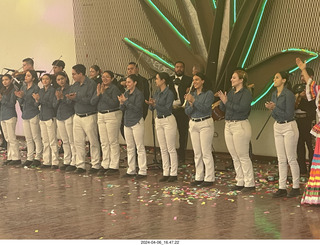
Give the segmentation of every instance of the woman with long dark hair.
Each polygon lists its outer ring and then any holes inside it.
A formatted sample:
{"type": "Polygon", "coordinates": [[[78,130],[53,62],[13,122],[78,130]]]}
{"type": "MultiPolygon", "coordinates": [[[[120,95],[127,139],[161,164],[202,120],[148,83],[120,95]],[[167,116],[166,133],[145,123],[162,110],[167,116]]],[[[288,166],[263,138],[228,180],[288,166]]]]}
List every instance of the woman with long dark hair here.
{"type": "Polygon", "coordinates": [[[19,143],[16,137],[15,131],[17,122],[17,115],[15,107],[17,99],[16,95],[14,93],[13,79],[11,75],[7,74],[2,76],[3,91],[2,89],[0,96],[1,104],[1,116],[0,114],[1,121],[1,125],[3,132],[3,136],[7,143],[7,159],[4,163],[4,165],[16,165],[21,164],[21,159],[19,149],[19,143]]]}
{"type": "Polygon", "coordinates": [[[156,109],[157,115],[155,119],[155,126],[158,140],[160,148],[163,168],[163,177],[158,181],[162,182],[166,181],[173,182],[177,180],[178,158],[175,144],[176,142],[177,125],[176,120],[172,113],[172,108],[174,99],[174,95],[169,87],[170,77],[168,73],[162,72],[157,74],[155,82],[158,89],[154,96],[154,98],[150,98],[149,101],[145,101],[149,106],[150,111],[156,109]]]}
{"type": "Polygon", "coordinates": [[[63,165],[58,168],[61,170],[66,170],[67,172],[76,171],[76,148],[74,143],[73,128],[73,120],[75,112],[74,107],[74,102],[67,99],[66,95],[70,93],[71,87],[68,82],[68,77],[66,73],[62,71],[56,74],[56,81],[59,86],[56,90],[54,99],[53,104],[56,109],[57,129],[63,143],[64,155],[63,165]]]}
{"type": "Polygon", "coordinates": [[[33,95],[35,93],[39,93],[38,80],[37,73],[33,70],[28,70],[25,75],[25,83],[19,91],[15,91],[15,94],[18,98],[22,111],[22,119],[24,132],[27,145],[27,159],[23,165],[24,166],[32,166],[36,167],[41,165],[42,149],[43,145],[42,144],[40,126],[39,114],[40,112],[38,106],[35,102],[33,95]],[[34,157],[34,152],[36,153],[34,157]]]}
{"type": "Polygon", "coordinates": [[[212,104],[214,100],[214,95],[212,91],[207,88],[207,84],[205,81],[205,74],[197,72],[193,77],[193,84],[194,90],[185,96],[186,102],[185,112],[190,118],[189,125],[189,129],[194,155],[194,159],[196,171],[195,181],[190,184],[195,185],[200,185],[204,187],[208,186],[212,186],[215,180],[215,175],[214,162],[212,153],[213,147],[212,145],[214,132],[214,125],[212,115],[212,104]]]}
{"type": "Polygon", "coordinates": [[[295,197],[300,195],[299,181],[300,175],[300,171],[297,159],[297,146],[299,135],[297,124],[294,119],[295,99],[293,92],[286,87],[289,83],[288,78],[288,74],[285,72],[277,72],[274,77],[274,86],[276,89],[272,94],[271,101],[264,104],[266,108],[272,111],[271,114],[275,120],[274,127],[274,131],[275,145],[278,159],[279,179],[279,188],[273,195],[274,198],[287,196],[288,197],[295,197]],[[286,185],[287,179],[288,163],[292,174],[293,187],[291,191],[287,194],[286,185]]]}

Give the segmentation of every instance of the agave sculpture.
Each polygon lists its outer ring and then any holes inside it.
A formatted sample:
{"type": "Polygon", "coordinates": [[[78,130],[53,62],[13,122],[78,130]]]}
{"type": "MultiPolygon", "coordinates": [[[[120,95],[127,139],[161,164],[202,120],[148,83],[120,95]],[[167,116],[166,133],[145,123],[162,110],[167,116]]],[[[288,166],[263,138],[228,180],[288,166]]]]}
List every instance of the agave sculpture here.
{"type": "Polygon", "coordinates": [[[154,49],[146,46],[137,39],[125,37],[123,40],[140,60],[151,74],[156,72],[165,71],[172,74],[174,66],[174,61],[181,60],[185,62],[187,70],[191,71],[193,64],[199,64],[205,68],[207,78],[212,84],[212,88],[214,92],[221,89],[225,91],[230,89],[230,79],[232,71],[238,67],[246,70],[249,77],[249,83],[254,83],[254,98],[252,105],[256,104],[260,99],[268,93],[272,86],[272,78],[275,73],[279,71],[285,71],[292,72],[297,69],[295,62],[296,57],[309,61],[318,58],[318,54],[307,50],[297,48],[284,50],[269,57],[257,64],[247,66],[247,60],[249,56],[263,17],[267,3],[272,4],[272,0],[243,0],[235,4],[237,0],[231,0],[227,1],[223,0],[175,0],[183,26],[176,19],[164,5],[160,0],[140,0],[141,4],[161,43],[167,52],[167,56],[159,53],[154,49]],[[229,5],[230,16],[236,16],[236,20],[230,24],[228,41],[221,43],[224,16],[227,2],[229,5]],[[236,12],[235,6],[240,6],[236,12]],[[220,49],[223,44],[225,49],[220,49]]]}

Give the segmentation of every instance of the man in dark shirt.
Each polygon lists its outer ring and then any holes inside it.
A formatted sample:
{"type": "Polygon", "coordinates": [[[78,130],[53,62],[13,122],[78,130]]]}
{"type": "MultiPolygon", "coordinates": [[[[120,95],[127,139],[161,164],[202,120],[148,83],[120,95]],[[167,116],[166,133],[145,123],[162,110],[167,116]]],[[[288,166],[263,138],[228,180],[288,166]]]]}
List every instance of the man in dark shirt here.
{"type": "MultiPolygon", "coordinates": [[[[145,100],[149,100],[150,95],[149,86],[148,80],[139,74],[139,70],[138,66],[139,65],[134,62],[130,62],[127,67],[127,74],[128,76],[134,74],[138,76],[138,79],[137,88],[143,93],[144,97],[145,100]]],[[[143,118],[146,119],[148,111],[148,105],[145,103],[144,102],[143,109],[143,118]]]]}
{"type": "MultiPolygon", "coordinates": [[[[314,100],[310,101],[307,100],[306,95],[305,86],[306,82],[302,74],[301,77],[302,84],[296,84],[293,89],[296,98],[295,105],[295,116],[299,131],[299,136],[297,148],[297,156],[301,174],[309,174],[313,155],[312,137],[310,131],[312,127],[312,123],[316,118],[316,106],[314,100]],[[307,168],[306,161],[306,150],[305,145],[307,146],[308,152],[308,156],[310,165],[308,170],[307,168]]],[[[311,68],[307,68],[306,70],[309,76],[313,79],[314,73],[311,68]]]]}
{"type": "Polygon", "coordinates": [[[75,173],[82,173],[86,172],[85,165],[85,155],[86,157],[85,147],[86,135],[88,138],[90,143],[91,163],[92,167],[89,171],[89,174],[93,174],[99,171],[100,167],[100,145],[98,140],[97,117],[97,110],[96,105],[91,105],[91,99],[95,91],[97,86],[95,82],[86,76],[86,69],[84,65],[79,64],[72,67],[72,76],[75,83],[71,86],[71,92],[65,96],[70,100],[75,101],[75,107],[74,105],[75,112],[73,129],[74,141],[76,149],[76,168],[75,173]]]}
{"type": "Polygon", "coordinates": [[[192,82],[192,78],[188,76],[184,75],[185,71],[185,64],[181,61],[177,61],[175,64],[175,75],[171,77],[172,81],[169,85],[172,89],[174,91],[175,99],[173,103],[173,114],[176,118],[179,135],[179,144],[178,155],[180,164],[185,162],[185,153],[187,145],[188,137],[188,133],[189,119],[184,110],[182,106],[184,103],[184,96],[188,91],[189,87],[190,87],[192,82]]]}
{"type": "MultiPolygon", "coordinates": [[[[63,72],[65,73],[64,69],[65,67],[65,62],[61,60],[55,60],[52,64],[53,73],[55,73],[52,76],[52,85],[55,89],[59,87],[59,86],[56,81],[56,77],[59,72],[63,72]]],[[[67,75],[67,82],[69,85],[69,79],[67,75]]]]}

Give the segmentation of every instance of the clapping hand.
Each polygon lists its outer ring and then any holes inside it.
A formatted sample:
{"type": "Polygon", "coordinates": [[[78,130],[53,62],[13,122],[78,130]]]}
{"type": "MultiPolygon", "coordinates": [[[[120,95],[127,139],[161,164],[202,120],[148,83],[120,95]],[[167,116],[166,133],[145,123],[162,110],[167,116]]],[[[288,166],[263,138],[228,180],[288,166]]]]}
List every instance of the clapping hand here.
{"type": "Polygon", "coordinates": [[[122,104],[128,99],[123,95],[125,94],[120,94],[122,95],[118,96],[118,101],[119,99],[120,104],[122,104]]]}
{"type": "Polygon", "coordinates": [[[150,100],[145,100],[145,104],[146,103],[149,105],[153,106],[154,108],[155,104],[155,99],[151,98],[148,99],[150,100]]]}
{"type": "Polygon", "coordinates": [[[275,107],[275,103],[273,102],[266,102],[265,105],[266,108],[270,110],[273,110],[275,107]]]}
{"type": "Polygon", "coordinates": [[[21,91],[14,91],[14,93],[18,98],[22,98],[24,96],[24,92],[20,90],[21,91]]]}
{"type": "Polygon", "coordinates": [[[217,92],[217,94],[221,101],[225,104],[226,104],[227,100],[227,94],[225,91],[224,94],[221,90],[217,92]]]}
{"type": "Polygon", "coordinates": [[[55,93],[55,95],[57,99],[58,100],[63,99],[63,93],[60,89],[60,92],[58,89],[55,93]]]}
{"type": "Polygon", "coordinates": [[[66,94],[66,97],[70,100],[74,100],[76,97],[76,93],[68,93],[70,94],[66,94]]]}
{"type": "Polygon", "coordinates": [[[40,96],[38,93],[33,93],[32,96],[35,100],[37,102],[39,102],[40,96]]]}

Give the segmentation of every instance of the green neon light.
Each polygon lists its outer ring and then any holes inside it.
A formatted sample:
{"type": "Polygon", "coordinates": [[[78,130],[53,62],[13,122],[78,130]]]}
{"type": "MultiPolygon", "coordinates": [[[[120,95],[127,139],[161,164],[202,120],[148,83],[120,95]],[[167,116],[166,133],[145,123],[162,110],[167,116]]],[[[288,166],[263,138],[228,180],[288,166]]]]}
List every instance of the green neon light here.
{"type": "Polygon", "coordinates": [[[161,17],[168,23],[172,30],[173,29],[175,33],[176,31],[176,35],[177,33],[178,35],[183,41],[189,45],[190,45],[190,43],[177,29],[169,20],[157,7],[151,0],[148,0],[148,1],[151,6],[152,7],[156,10],[161,17]]]}
{"type": "Polygon", "coordinates": [[[246,55],[241,67],[244,68],[245,63],[248,57],[252,47],[257,34],[258,29],[263,15],[265,8],[266,4],[268,0],[265,0],[264,4],[263,5],[261,13],[259,18],[258,23],[255,30],[252,40],[246,55]]]}
{"type": "Polygon", "coordinates": [[[213,0],[213,5],[215,9],[217,8],[216,3],[216,2],[217,1],[213,0]]]}
{"type": "Polygon", "coordinates": [[[140,46],[129,39],[130,38],[125,37],[123,40],[133,46],[139,50],[143,52],[149,56],[153,58],[163,64],[170,68],[174,69],[174,65],[166,61],[157,55],[140,46]]]}
{"type": "MultiPolygon", "coordinates": [[[[313,60],[317,58],[318,58],[319,54],[316,53],[308,50],[295,48],[290,48],[286,50],[282,50],[282,52],[295,51],[304,52],[309,54],[310,55],[315,56],[313,57],[312,57],[307,60],[306,59],[306,63],[308,63],[313,60]]],[[[260,100],[270,91],[273,86],[273,83],[271,83],[271,84],[264,93],[260,96],[254,101],[252,101],[251,106],[252,106],[258,102],[260,100]]],[[[291,73],[292,73],[298,69],[300,68],[298,66],[288,72],[291,73]]]]}
{"type": "Polygon", "coordinates": [[[234,24],[236,21],[236,0],[234,0],[233,3],[234,7],[233,5],[234,12],[233,10],[234,14],[233,12],[234,20],[234,24]]]}

